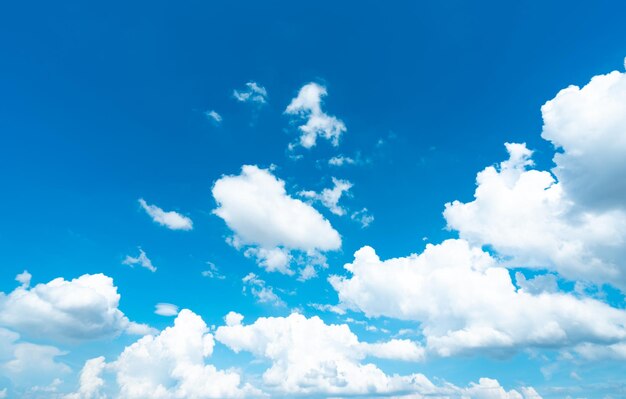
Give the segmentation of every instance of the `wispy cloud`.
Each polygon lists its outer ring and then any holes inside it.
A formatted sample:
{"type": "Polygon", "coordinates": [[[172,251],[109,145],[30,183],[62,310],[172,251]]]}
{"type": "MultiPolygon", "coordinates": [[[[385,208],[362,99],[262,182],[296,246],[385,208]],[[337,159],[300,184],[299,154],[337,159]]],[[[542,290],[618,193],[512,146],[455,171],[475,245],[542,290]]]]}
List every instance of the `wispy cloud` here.
{"type": "Polygon", "coordinates": [[[235,89],[233,92],[233,96],[237,101],[242,102],[247,102],[256,104],[261,105],[267,103],[268,94],[266,89],[264,87],[253,81],[249,81],[251,82],[246,83],[246,88],[239,90],[235,89]]]}
{"type": "Polygon", "coordinates": [[[122,261],[122,264],[128,265],[132,267],[138,265],[151,271],[152,272],[156,272],[157,268],[153,265],[151,261],[147,256],[145,252],[139,247],[139,254],[136,258],[129,255],[122,261]]]}
{"type": "Polygon", "coordinates": [[[174,211],[165,211],[157,206],[147,204],[144,199],[138,199],[141,206],[155,222],[172,230],[192,230],[193,224],[191,219],[174,211]]]}

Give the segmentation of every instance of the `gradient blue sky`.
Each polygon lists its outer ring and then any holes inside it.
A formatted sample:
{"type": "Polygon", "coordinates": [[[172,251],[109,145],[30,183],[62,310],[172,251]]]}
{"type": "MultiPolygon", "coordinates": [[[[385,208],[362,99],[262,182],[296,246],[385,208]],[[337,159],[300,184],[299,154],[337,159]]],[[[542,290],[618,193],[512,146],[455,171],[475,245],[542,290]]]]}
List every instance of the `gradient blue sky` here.
{"type": "MultiPolygon", "coordinates": [[[[154,314],[156,303],[170,303],[200,315],[207,325],[222,326],[227,312],[241,313],[247,325],[262,317],[286,317],[294,312],[320,317],[327,324],[347,324],[360,341],[383,342],[395,337],[402,328],[414,331],[404,337],[425,346],[421,320],[369,316],[363,308],[341,314],[315,309],[310,303],[338,305],[338,293],[328,281],[330,275],[349,276],[343,265],[354,261],[354,251],[369,244],[382,260],[423,252],[426,244],[459,237],[459,229],[447,229],[442,213],[448,201],[472,202],[477,172],[508,158],[504,142],[527,143],[538,171],[554,168],[554,143],[543,139],[541,106],[569,85],[585,86],[593,76],[624,70],[626,51],[626,6],[619,1],[581,2],[325,2],[42,2],[20,1],[0,5],[0,168],[1,172],[0,277],[0,314],[10,306],[6,296],[19,286],[14,277],[26,269],[32,276],[31,287],[59,277],[70,280],[85,274],[102,273],[112,278],[120,296],[119,308],[131,321],[162,329],[173,324],[173,318],[154,314]],[[225,175],[240,175],[242,165],[257,165],[285,182],[287,194],[296,199],[300,191],[332,188],[332,177],[349,181],[354,185],[338,203],[348,210],[345,216],[334,215],[318,201],[310,203],[342,237],[341,249],[325,252],[329,266],[307,281],[265,269],[225,240],[236,233],[217,215],[212,186],[225,175]],[[298,121],[284,111],[301,88],[312,81],[327,90],[322,109],[346,124],[338,146],[319,137],[315,147],[288,149],[298,139],[298,121]],[[142,198],[166,211],[175,211],[194,220],[191,231],[171,230],[154,222],[137,201],[142,198]],[[252,271],[286,304],[261,303],[241,280],[252,271]],[[236,101],[232,91],[244,89],[247,82],[255,82],[268,92],[265,104],[236,101]],[[122,264],[128,255],[136,257],[141,247],[158,271],[122,264]],[[375,219],[365,228],[349,217],[364,207],[375,219]],[[329,166],[328,159],[339,154],[358,160],[355,165],[329,166]],[[225,279],[204,277],[210,261],[225,279]],[[216,110],[222,122],[211,121],[204,112],[216,110]]],[[[446,381],[463,388],[483,377],[496,379],[507,391],[532,386],[543,398],[617,398],[626,396],[624,357],[608,356],[590,359],[570,355],[577,343],[559,345],[516,345],[503,353],[478,350],[451,356],[428,355],[422,361],[371,360],[387,374],[421,373],[438,385],[446,381]]],[[[139,337],[123,333],[74,343],[41,336],[0,317],[0,326],[20,334],[19,341],[54,346],[64,353],[55,359],[71,368],[53,388],[58,395],[75,391],[84,361],[102,355],[110,362],[139,337]]],[[[251,383],[271,396],[296,395],[264,388],[261,376],[269,361],[245,351],[237,354],[219,342],[208,362],[220,368],[239,367],[251,383]]],[[[0,394],[5,387],[7,397],[52,397],[31,388],[51,385],[54,375],[37,382],[1,366],[0,394]]],[[[622,310],[626,304],[618,283],[593,281],[583,295],[622,310]]],[[[561,292],[573,295],[575,282],[589,282],[551,267],[528,269],[519,263],[509,270],[512,280],[520,269],[527,277],[554,271],[561,292]]],[[[512,256],[489,242],[473,242],[498,258],[512,256]]],[[[118,393],[113,372],[108,375],[105,390],[112,398],[118,393]]],[[[15,354],[0,355],[5,365],[15,354]]],[[[343,396],[319,391],[312,396],[343,396]]],[[[616,212],[626,212],[623,199],[616,212]]],[[[602,345],[625,341],[607,340],[602,345]]]]}

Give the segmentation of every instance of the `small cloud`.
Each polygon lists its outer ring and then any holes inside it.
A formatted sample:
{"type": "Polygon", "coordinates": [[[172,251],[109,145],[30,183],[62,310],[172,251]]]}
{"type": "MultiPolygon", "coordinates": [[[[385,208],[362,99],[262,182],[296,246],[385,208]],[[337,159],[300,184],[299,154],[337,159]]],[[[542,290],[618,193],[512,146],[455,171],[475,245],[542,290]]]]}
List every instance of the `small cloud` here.
{"type": "MultiPolygon", "coordinates": [[[[315,83],[310,83],[303,86],[300,90],[298,94],[291,102],[285,110],[285,114],[292,115],[300,118],[306,120],[306,123],[298,127],[301,133],[299,141],[299,145],[308,149],[316,145],[317,137],[320,136],[331,141],[333,146],[338,146],[340,137],[347,129],[343,121],[322,111],[322,98],[328,94],[326,88],[315,83]]],[[[295,146],[293,143],[288,149],[293,150],[295,146]]]]}
{"type": "Polygon", "coordinates": [[[146,268],[152,272],[156,272],[157,268],[153,265],[151,261],[147,256],[145,252],[139,247],[139,254],[136,258],[129,255],[125,256],[127,257],[122,261],[122,264],[127,265],[133,267],[136,265],[146,268]]]}
{"type": "Polygon", "coordinates": [[[178,314],[179,310],[178,306],[168,303],[158,303],[155,305],[155,309],[154,313],[158,315],[165,316],[175,316],[178,314]]]}
{"type": "Polygon", "coordinates": [[[207,266],[208,264],[208,269],[205,270],[201,272],[202,276],[205,277],[214,279],[218,279],[222,280],[226,277],[220,273],[219,270],[215,264],[211,262],[206,262],[207,266]]]}
{"type": "Polygon", "coordinates": [[[217,125],[221,124],[222,120],[222,116],[217,112],[215,110],[211,110],[209,111],[205,111],[204,114],[205,115],[207,119],[211,121],[217,125]]]}
{"type": "Polygon", "coordinates": [[[298,193],[302,197],[321,202],[326,207],[335,215],[341,216],[346,214],[346,210],[338,204],[339,201],[343,194],[348,192],[353,186],[350,181],[337,179],[333,177],[332,179],[334,186],[331,188],[324,189],[319,193],[312,191],[302,191],[298,193]]]}
{"type": "Polygon", "coordinates": [[[249,81],[251,82],[246,83],[246,88],[242,90],[233,90],[233,96],[237,101],[242,102],[248,102],[260,105],[267,103],[267,99],[268,95],[267,90],[254,81],[249,81]]]}
{"type": "Polygon", "coordinates": [[[281,307],[286,306],[285,302],[275,294],[272,287],[266,285],[265,281],[261,279],[254,273],[250,273],[241,280],[244,283],[243,292],[246,293],[248,288],[252,294],[257,300],[258,303],[266,303],[281,307]]]}
{"type": "Polygon", "coordinates": [[[329,312],[335,313],[339,315],[343,315],[346,314],[346,310],[342,307],[334,305],[327,304],[309,303],[308,306],[320,311],[329,312]]]}
{"type": "Polygon", "coordinates": [[[362,210],[355,212],[351,215],[351,219],[361,224],[361,227],[364,228],[368,227],[374,220],[374,216],[368,213],[368,212],[367,208],[363,208],[362,210]]]}
{"type": "Polygon", "coordinates": [[[236,312],[232,311],[230,311],[224,318],[225,322],[227,326],[235,326],[240,325],[244,318],[244,316],[236,312]]]}
{"type": "Polygon", "coordinates": [[[23,270],[25,271],[19,274],[14,279],[20,283],[21,283],[22,287],[25,288],[29,287],[32,276],[27,270],[23,270]]]}
{"type": "Polygon", "coordinates": [[[328,164],[332,166],[337,166],[339,167],[345,165],[354,165],[356,162],[353,158],[341,155],[340,155],[333,157],[328,160],[328,164]]]}
{"type": "Polygon", "coordinates": [[[174,211],[165,211],[157,206],[147,204],[144,199],[138,199],[141,206],[155,222],[172,230],[192,230],[193,224],[191,219],[174,211]]]}

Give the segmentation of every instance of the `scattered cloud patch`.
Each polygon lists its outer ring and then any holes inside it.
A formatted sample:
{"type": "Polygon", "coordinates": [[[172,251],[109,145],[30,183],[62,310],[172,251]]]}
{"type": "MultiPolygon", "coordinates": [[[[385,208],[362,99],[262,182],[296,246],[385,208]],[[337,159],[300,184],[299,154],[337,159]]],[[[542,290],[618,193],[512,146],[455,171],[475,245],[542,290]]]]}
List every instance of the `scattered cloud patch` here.
{"type": "Polygon", "coordinates": [[[212,262],[208,261],[206,263],[208,267],[208,269],[202,271],[201,274],[204,277],[222,280],[226,278],[223,274],[222,275],[216,265],[212,262]]]}
{"type": "Polygon", "coordinates": [[[268,94],[266,89],[264,87],[253,81],[246,83],[246,88],[241,90],[233,90],[233,96],[237,101],[242,102],[246,102],[253,103],[258,105],[262,105],[267,103],[268,94]]]}
{"type": "Polygon", "coordinates": [[[158,315],[165,316],[175,316],[178,314],[179,310],[178,306],[168,303],[159,303],[155,305],[155,309],[154,313],[158,315]]]}
{"type": "Polygon", "coordinates": [[[360,224],[362,228],[365,228],[369,226],[374,220],[374,216],[369,213],[367,208],[364,208],[359,211],[353,212],[350,217],[352,220],[360,224]]]}
{"type": "Polygon", "coordinates": [[[15,280],[22,284],[23,289],[24,288],[28,288],[30,285],[31,280],[32,276],[26,269],[25,271],[19,274],[15,277],[15,280]]]}
{"type": "Polygon", "coordinates": [[[165,211],[155,205],[148,205],[144,199],[138,199],[140,205],[153,220],[155,222],[172,230],[192,230],[193,224],[191,219],[174,211],[165,211]]]}
{"type": "Polygon", "coordinates": [[[354,165],[356,162],[353,158],[341,155],[340,155],[333,157],[328,160],[328,164],[332,166],[336,166],[339,167],[345,165],[354,165]]]}
{"type": "Polygon", "coordinates": [[[258,264],[268,271],[277,271],[284,274],[293,274],[291,263],[307,264],[300,271],[300,277],[306,279],[315,275],[315,266],[325,268],[326,264],[323,252],[340,249],[341,239],[339,234],[323,216],[311,206],[298,199],[293,198],[286,193],[284,181],[277,178],[268,170],[251,165],[244,165],[240,175],[224,176],[215,182],[212,193],[218,206],[213,212],[224,220],[234,235],[227,240],[236,249],[243,249],[246,256],[256,258],[258,264]]]}
{"type": "MultiPolygon", "coordinates": [[[[347,129],[344,123],[334,116],[329,115],[322,110],[322,98],[327,95],[327,91],[325,87],[314,83],[310,83],[303,86],[298,93],[285,110],[286,114],[294,116],[301,120],[306,120],[306,123],[298,127],[301,133],[299,140],[299,145],[308,149],[316,145],[318,137],[322,137],[330,141],[333,146],[338,146],[340,137],[347,129]]],[[[294,147],[293,143],[290,148],[294,147]]]]}
{"type": "Polygon", "coordinates": [[[344,194],[347,194],[354,184],[346,180],[342,180],[332,177],[333,187],[324,189],[319,194],[314,191],[302,191],[297,194],[311,200],[319,202],[331,211],[333,214],[341,216],[346,214],[346,210],[338,204],[339,201],[344,194]]]}
{"type": "Polygon", "coordinates": [[[205,111],[204,114],[207,119],[217,125],[221,124],[221,123],[223,119],[221,115],[217,112],[215,110],[211,110],[209,111],[205,111]]]}
{"type": "Polygon", "coordinates": [[[153,265],[151,261],[147,256],[145,252],[139,247],[139,254],[136,258],[129,255],[125,256],[127,257],[122,261],[122,264],[127,265],[133,267],[136,265],[138,265],[151,271],[152,272],[156,272],[157,268],[153,265]]]}
{"type": "Polygon", "coordinates": [[[249,291],[256,299],[258,303],[265,303],[281,307],[286,306],[285,302],[280,297],[274,293],[273,287],[267,286],[265,281],[261,279],[254,273],[250,273],[242,279],[243,285],[244,283],[243,290],[244,294],[249,291]]]}

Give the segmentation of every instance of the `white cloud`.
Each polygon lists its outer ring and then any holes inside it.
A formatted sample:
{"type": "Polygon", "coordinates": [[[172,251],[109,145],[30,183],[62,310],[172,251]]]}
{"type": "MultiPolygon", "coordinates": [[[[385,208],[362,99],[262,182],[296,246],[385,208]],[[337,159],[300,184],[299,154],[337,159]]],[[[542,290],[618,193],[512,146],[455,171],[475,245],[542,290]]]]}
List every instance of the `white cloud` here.
{"type": "Polygon", "coordinates": [[[158,315],[165,316],[176,316],[178,313],[179,309],[176,305],[168,303],[158,303],[155,305],[155,309],[154,313],[158,315]]]}
{"type": "Polygon", "coordinates": [[[202,271],[201,274],[203,277],[207,277],[213,279],[217,279],[222,280],[226,278],[224,275],[219,272],[219,270],[215,264],[209,261],[205,263],[208,265],[208,269],[202,271]]]}
{"type": "Polygon", "coordinates": [[[421,361],[424,357],[424,350],[416,342],[395,339],[387,342],[371,343],[361,342],[346,324],[328,325],[316,316],[310,318],[294,313],[287,317],[258,318],[253,324],[242,325],[243,316],[232,312],[235,316],[226,326],[219,327],[215,334],[216,339],[236,352],[246,351],[270,362],[270,366],[263,372],[262,379],[265,389],[271,396],[348,395],[365,395],[370,398],[380,396],[401,398],[478,399],[541,399],[535,390],[529,387],[521,387],[521,393],[515,390],[505,391],[496,380],[483,378],[464,389],[448,383],[437,386],[422,374],[400,375],[387,375],[374,364],[363,362],[367,358],[378,358],[408,361],[421,361]]]}
{"type": "Polygon", "coordinates": [[[38,284],[31,288],[20,286],[8,294],[0,293],[0,324],[8,327],[28,336],[67,342],[83,341],[115,336],[125,331],[130,333],[140,330],[145,331],[149,328],[130,321],[118,308],[120,297],[112,279],[102,274],[86,274],[70,281],[57,278],[45,284],[38,284]]]}
{"type": "Polygon", "coordinates": [[[619,210],[596,211],[579,209],[565,193],[563,183],[557,182],[549,172],[527,169],[532,166],[531,153],[524,144],[505,143],[510,158],[497,167],[491,166],[478,173],[474,201],[466,203],[456,202],[446,204],[444,215],[449,227],[458,231],[460,236],[476,245],[490,245],[500,254],[509,258],[508,265],[554,269],[566,278],[593,281],[597,283],[610,282],[622,288],[626,287],[626,272],[623,261],[626,251],[626,213],[619,210]]]}
{"type": "Polygon", "coordinates": [[[569,196],[579,205],[592,209],[601,210],[615,209],[626,210],[626,155],[626,111],[626,74],[615,71],[608,74],[596,76],[584,87],[571,86],[560,91],[555,98],[545,104],[541,109],[544,122],[542,137],[563,150],[554,156],[555,167],[553,171],[569,196]]]}
{"type": "Polygon", "coordinates": [[[151,271],[152,272],[156,272],[157,268],[153,265],[151,261],[147,256],[145,252],[139,247],[139,254],[136,258],[129,255],[125,256],[127,257],[122,261],[122,264],[127,265],[133,267],[134,265],[138,265],[151,271]]]}
{"type": "Polygon", "coordinates": [[[266,285],[265,281],[261,279],[253,273],[250,273],[242,279],[244,285],[243,290],[245,294],[249,288],[249,290],[259,303],[264,303],[271,304],[275,306],[284,306],[286,305],[280,297],[273,292],[273,287],[266,285]]]}
{"type": "Polygon", "coordinates": [[[230,244],[239,249],[244,248],[247,256],[255,257],[260,265],[269,271],[276,271],[286,274],[294,274],[290,266],[294,262],[308,264],[300,272],[301,278],[311,277],[314,272],[313,265],[326,266],[322,252],[339,249],[341,245],[341,237],[321,214],[308,204],[293,198],[286,193],[284,181],[276,178],[270,171],[250,165],[244,165],[240,175],[222,177],[214,183],[212,192],[218,206],[213,212],[225,221],[234,234],[229,240],[230,244]],[[294,251],[303,258],[301,262],[295,259],[294,251]]]}
{"type": "Polygon", "coordinates": [[[365,228],[369,226],[374,220],[374,216],[369,213],[367,208],[364,208],[359,211],[353,212],[350,217],[353,220],[357,222],[361,225],[362,228],[365,228]]]}
{"type": "Polygon", "coordinates": [[[186,230],[184,231],[192,230],[193,224],[191,219],[174,211],[165,211],[157,206],[147,204],[144,199],[138,199],[141,206],[155,222],[172,230],[186,230]]]}
{"type": "Polygon", "coordinates": [[[23,287],[26,288],[30,286],[30,283],[32,276],[26,269],[25,271],[21,273],[16,276],[15,280],[22,284],[23,287]]]}
{"type": "Polygon", "coordinates": [[[259,392],[247,384],[242,386],[240,375],[234,370],[219,370],[204,361],[213,353],[214,340],[203,320],[191,311],[182,309],[175,320],[173,327],[168,327],[156,336],[147,335],[126,348],[116,360],[108,365],[116,374],[116,379],[119,389],[119,397],[131,399],[156,398],[187,398],[191,399],[210,398],[235,398],[247,396],[258,396],[259,392]]]}
{"type": "Polygon", "coordinates": [[[219,113],[214,110],[209,110],[211,111],[205,111],[204,114],[207,118],[208,119],[218,125],[222,122],[223,118],[222,117],[219,113]]]}
{"type": "Polygon", "coordinates": [[[342,180],[332,177],[333,187],[324,189],[319,193],[312,191],[302,191],[297,194],[301,196],[316,201],[320,202],[334,214],[341,216],[346,214],[346,210],[338,204],[339,201],[343,195],[348,193],[353,186],[353,184],[346,180],[342,180]]]}
{"type": "Polygon", "coordinates": [[[345,165],[352,165],[356,163],[356,162],[353,158],[341,155],[340,155],[333,157],[328,160],[328,164],[332,166],[337,166],[339,167],[345,165]]]}
{"type": "Polygon", "coordinates": [[[295,312],[288,317],[260,318],[250,325],[244,325],[239,322],[219,327],[216,332],[216,339],[236,352],[247,351],[270,361],[271,365],[263,374],[263,382],[268,389],[283,394],[312,394],[316,393],[337,394],[362,394],[389,393],[430,384],[423,375],[399,376],[388,376],[372,363],[363,364],[359,362],[367,356],[382,356],[389,358],[408,360],[421,360],[420,348],[414,343],[395,340],[387,343],[371,344],[360,342],[347,325],[327,325],[317,317],[307,318],[295,312]]]}
{"type": "Polygon", "coordinates": [[[227,326],[233,326],[240,325],[242,321],[244,318],[244,316],[240,314],[233,311],[230,311],[224,318],[224,320],[227,326]]]}
{"type": "Polygon", "coordinates": [[[307,121],[304,125],[298,126],[301,133],[299,144],[305,148],[310,148],[316,145],[317,137],[320,136],[330,141],[334,146],[338,145],[341,134],[347,130],[345,124],[340,120],[333,116],[326,114],[322,109],[322,97],[327,95],[326,88],[315,83],[310,83],[303,86],[296,97],[292,99],[285,111],[286,114],[297,116],[307,121]]]}
{"type": "Polygon", "coordinates": [[[578,298],[570,294],[545,292],[535,293],[516,288],[512,282],[508,270],[498,265],[490,255],[478,248],[472,247],[464,240],[448,240],[438,245],[428,244],[422,254],[381,261],[371,247],[364,247],[355,253],[355,260],[344,267],[351,273],[350,277],[332,276],[329,280],[338,293],[341,306],[364,312],[367,317],[383,316],[419,322],[429,350],[442,356],[476,350],[498,352],[508,352],[527,347],[563,347],[587,342],[609,344],[626,339],[626,312],[591,298],[578,298]]]}
{"type": "MultiPolygon", "coordinates": [[[[55,381],[69,373],[71,368],[56,359],[67,353],[53,346],[36,344],[20,341],[20,335],[13,331],[0,327],[0,376],[10,380],[15,388],[26,388],[30,390],[42,389],[47,385],[54,387],[55,381]]],[[[7,392],[5,388],[5,398],[7,392]]]]}
{"type": "Polygon", "coordinates": [[[77,392],[66,395],[63,399],[104,399],[107,397],[101,391],[105,384],[104,380],[101,376],[107,365],[104,357],[96,357],[98,358],[89,359],[82,368],[79,378],[79,388],[77,392]]]}
{"type": "Polygon", "coordinates": [[[266,103],[268,95],[266,89],[255,82],[251,81],[246,84],[246,88],[242,90],[233,90],[233,96],[237,101],[242,102],[248,102],[257,104],[261,105],[266,103]]]}

